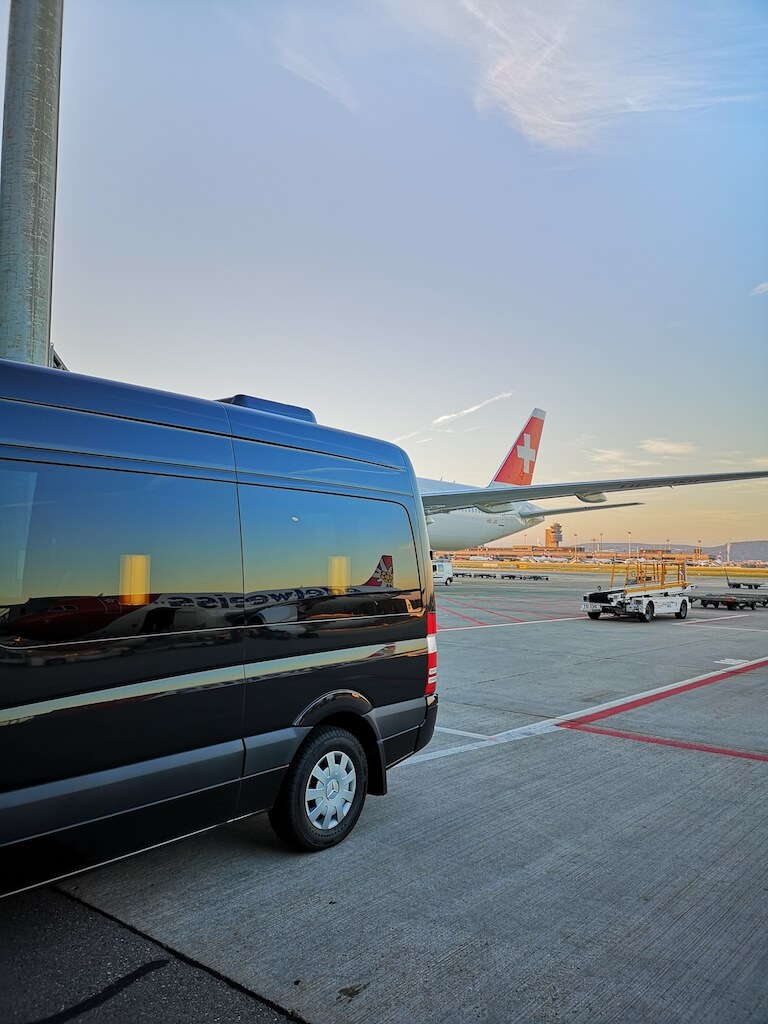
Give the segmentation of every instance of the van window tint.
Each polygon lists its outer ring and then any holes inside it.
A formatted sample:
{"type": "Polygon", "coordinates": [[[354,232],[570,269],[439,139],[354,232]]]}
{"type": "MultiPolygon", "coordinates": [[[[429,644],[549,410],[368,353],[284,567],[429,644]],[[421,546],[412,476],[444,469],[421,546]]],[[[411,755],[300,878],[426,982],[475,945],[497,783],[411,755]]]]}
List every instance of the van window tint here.
{"type": "Polygon", "coordinates": [[[202,480],[53,465],[7,463],[0,468],[0,632],[39,641],[79,639],[94,634],[122,635],[118,621],[132,623],[129,633],[157,632],[224,624],[205,621],[204,608],[223,605],[217,594],[231,595],[242,603],[242,572],[235,484],[202,480]],[[178,607],[197,608],[197,614],[177,615],[178,607]]]}
{"type": "Polygon", "coordinates": [[[240,488],[243,542],[247,621],[271,621],[280,605],[291,605],[291,618],[406,613],[421,607],[420,585],[412,530],[407,511],[399,503],[300,490],[245,486],[240,488]],[[272,611],[259,617],[253,613],[267,606],[272,611]]]}

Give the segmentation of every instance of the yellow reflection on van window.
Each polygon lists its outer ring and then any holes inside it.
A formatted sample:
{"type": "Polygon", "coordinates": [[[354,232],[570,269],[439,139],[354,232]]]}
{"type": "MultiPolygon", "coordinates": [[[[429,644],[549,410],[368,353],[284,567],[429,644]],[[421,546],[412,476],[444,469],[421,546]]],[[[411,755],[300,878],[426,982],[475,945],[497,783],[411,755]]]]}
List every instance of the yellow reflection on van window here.
{"type": "Polygon", "coordinates": [[[127,605],[142,605],[148,603],[149,597],[150,556],[145,554],[122,554],[121,558],[120,571],[120,603],[127,605]]]}
{"type": "Polygon", "coordinates": [[[329,588],[332,593],[338,594],[346,592],[350,585],[351,569],[351,559],[347,556],[336,555],[338,556],[330,556],[328,560],[328,574],[329,588]]]}

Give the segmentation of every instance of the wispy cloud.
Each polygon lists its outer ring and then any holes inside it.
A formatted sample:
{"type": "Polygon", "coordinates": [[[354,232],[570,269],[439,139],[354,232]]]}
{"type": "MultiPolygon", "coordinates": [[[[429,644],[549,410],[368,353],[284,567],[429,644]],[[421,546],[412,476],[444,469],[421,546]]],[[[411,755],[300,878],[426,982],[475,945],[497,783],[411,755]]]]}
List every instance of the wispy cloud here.
{"type": "Polygon", "coordinates": [[[564,3],[560,0],[426,0],[385,0],[388,7],[403,23],[442,37],[468,57],[473,68],[475,101],[478,108],[499,108],[531,140],[555,148],[578,148],[589,144],[607,123],[622,115],[699,108],[752,98],[757,90],[766,88],[762,68],[768,49],[768,21],[753,8],[736,1],[727,5],[683,7],[645,0],[612,5],[599,0],[564,3]]]}
{"type": "Polygon", "coordinates": [[[768,56],[768,20],[763,9],[744,0],[729,0],[728,4],[677,5],[655,0],[632,0],[608,5],[604,0],[444,0],[380,0],[362,5],[309,4],[284,0],[277,43],[282,65],[354,110],[359,102],[353,82],[360,83],[367,56],[398,45],[393,33],[398,27],[426,40],[431,48],[441,41],[454,59],[448,71],[471,92],[477,109],[501,111],[530,141],[552,148],[575,149],[586,147],[610,124],[622,116],[695,109],[752,99],[765,93],[764,64],[768,56]]]}
{"type": "Polygon", "coordinates": [[[622,450],[592,448],[583,450],[582,454],[599,466],[601,471],[612,473],[627,473],[637,470],[645,470],[658,464],[652,460],[642,459],[637,456],[622,450]]]}
{"type": "Polygon", "coordinates": [[[768,294],[768,282],[765,282],[758,285],[754,288],[750,294],[754,296],[768,294]]]}
{"type": "Polygon", "coordinates": [[[508,397],[512,397],[513,392],[505,392],[500,394],[469,407],[459,412],[443,415],[432,421],[432,425],[437,426],[463,417],[477,411],[482,408],[492,403],[508,397]]]}
{"type": "MultiPolygon", "coordinates": [[[[454,433],[453,428],[447,427],[446,424],[467,416],[495,402],[512,396],[514,392],[504,392],[482,401],[458,412],[445,414],[436,417],[431,423],[408,434],[393,439],[397,444],[428,431],[454,433]]],[[[477,429],[471,426],[460,431],[462,433],[477,429]]]]}
{"type": "Polygon", "coordinates": [[[280,63],[288,70],[326,92],[349,110],[354,111],[359,105],[353,87],[334,53],[333,34],[329,29],[341,30],[343,38],[350,25],[344,26],[326,10],[323,19],[309,14],[307,9],[303,13],[287,10],[280,34],[279,45],[280,63]]]}
{"type": "MultiPolygon", "coordinates": [[[[690,456],[699,450],[697,446],[689,442],[675,442],[657,437],[640,442],[630,450],[591,448],[581,448],[581,454],[599,467],[599,471],[611,474],[630,474],[652,470],[661,475],[670,471],[664,460],[681,456],[690,456]],[[644,458],[642,453],[656,458],[644,458]]],[[[747,458],[740,452],[709,452],[707,469],[713,471],[720,468],[729,469],[759,470],[768,468],[768,457],[757,457],[747,458]]],[[[570,475],[574,478],[583,478],[583,473],[575,469],[570,475]]],[[[691,465],[682,472],[696,472],[696,465],[691,465]]],[[[746,481],[743,486],[749,487],[753,482],[746,481]]]]}
{"type": "Polygon", "coordinates": [[[674,442],[659,438],[652,438],[644,441],[639,444],[640,449],[650,454],[665,456],[670,456],[691,454],[697,450],[696,446],[689,442],[674,442]]]}

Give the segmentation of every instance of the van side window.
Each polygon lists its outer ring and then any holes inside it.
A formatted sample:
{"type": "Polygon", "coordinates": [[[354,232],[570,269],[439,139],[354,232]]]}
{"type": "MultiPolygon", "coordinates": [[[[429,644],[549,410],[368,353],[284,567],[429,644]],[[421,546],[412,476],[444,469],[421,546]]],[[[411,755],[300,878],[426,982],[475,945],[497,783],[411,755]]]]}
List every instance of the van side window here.
{"type": "Polygon", "coordinates": [[[168,476],[35,463],[6,464],[0,471],[0,635],[16,635],[21,642],[75,640],[94,635],[121,635],[118,621],[131,622],[130,635],[207,627],[202,614],[179,616],[177,607],[191,601],[204,610],[217,593],[234,594],[242,602],[242,576],[236,491],[232,483],[168,476]]]}
{"type": "Polygon", "coordinates": [[[290,603],[295,604],[297,591],[301,591],[296,617],[367,615],[407,613],[421,609],[421,593],[412,528],[406,509],[398,503],[311,491],[245,485],[240,487],[246,605],[255,592],[294,590],[290,603]]]}

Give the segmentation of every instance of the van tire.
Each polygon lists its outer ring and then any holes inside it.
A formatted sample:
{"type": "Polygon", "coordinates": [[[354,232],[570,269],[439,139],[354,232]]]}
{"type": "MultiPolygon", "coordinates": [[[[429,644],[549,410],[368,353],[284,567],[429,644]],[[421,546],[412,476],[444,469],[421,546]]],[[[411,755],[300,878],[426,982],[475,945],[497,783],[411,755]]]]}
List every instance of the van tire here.
{"type": "Polygon", "coordinates": [[[648,601],[643,611],[638,613],[638,617],[641,622],[650,622],[654,619],[655,609],[652,601],[648,601]]]}
{"type": "Polygon", "coordinates": [[[275,832],[288,846],[305,851],[316,852],[337,845],[351,832],[362,810],[367,791],[368,769],[365,753],[357,738],[346,730],[335,726],[319,726],[311,732],[299,749],[287,772],[276,801],[269,813],[269,820],[275,832]],[[351,797],[345,800],[343,796],[345,792],[351,797]]]}
{"type": "Polygon", "coordinates": [[[450,586],[452,582],[452,578],[446,578],[445,582],[444,580],[446,586],[450,586]]]}

